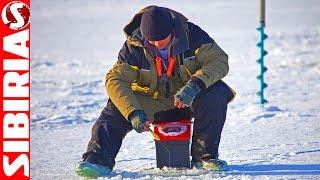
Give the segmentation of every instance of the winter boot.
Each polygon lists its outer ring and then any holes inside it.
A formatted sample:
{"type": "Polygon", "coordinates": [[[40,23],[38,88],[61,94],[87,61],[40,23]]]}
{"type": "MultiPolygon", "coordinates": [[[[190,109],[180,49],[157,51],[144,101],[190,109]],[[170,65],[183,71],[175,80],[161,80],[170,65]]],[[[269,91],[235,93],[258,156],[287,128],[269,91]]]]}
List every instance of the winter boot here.
{"type": "Polygon", "coordinates": [[[76,168],[76,172],[79,176],[88,177],[93,177],[98,178],[96,177],[106,176],[111,173],[112,169],[109,168],[109,167],[91,163],[88,161],[82,161],[78,163],[77,162],[76,168]]]}
{"type": "Polygon", "coordinates": [[[112,170],[113,169],[108,166],[99,164],[98,163],[95,159],[97,159],[97,158],[96,154],[92,153],[91,153],[83,160],[85,161],[81,161],[76,164],[76,173],[80,176],[87,177],[91,177],[95,178],[99,177],[106,176],[111,173],[112,170]]]}
{"type": "Polygon", "coordinates": [[[211,171],[227,171],[229,170],[229,166],[228,166],[226,161],[218,159],[210,159],[208,160],[199,161],[195,162],[192,162],[193,166],[197,168],[197,169],[201,169],[211,171]]]}

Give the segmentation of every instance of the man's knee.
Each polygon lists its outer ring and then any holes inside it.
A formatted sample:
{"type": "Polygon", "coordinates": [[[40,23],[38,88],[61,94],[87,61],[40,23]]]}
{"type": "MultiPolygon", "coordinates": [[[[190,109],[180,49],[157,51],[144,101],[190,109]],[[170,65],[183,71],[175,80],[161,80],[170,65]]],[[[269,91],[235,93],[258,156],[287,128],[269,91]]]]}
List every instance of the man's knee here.
{"type": "Polygon", "coordinates": [[[196,98],[194,104],[195,108],[196,108],[200,106],[212,107],[217,106],[225,106],[230,102],[233,97],[233,94],[227,84],[226,84],[221,80],[218,81],[199,94],[196,98]]]}
{"type": "Polygon", "coordinates": [[[233,97],[234,96],[232,92],[227,84],[221,80],[218,81],[209,87],[208,87],[207,91],[208,90],[209,97],[223,100],[225,103],[229,103],[233,97]]]}
{"type": "Polygon", "coordinates": [[[196,132],[200,132],[209,127],[213,121],[216,125],[220,124],[219,125],[223,126],[226,116],[227,105],[233,96],[231,91],[227,85],[222,81],[219,81],[209,87],[197,97],[193,104],[195,111],[194,115],[195,119],[194,126],[194,131],[196,132]]]}
{"type": "Polygon", "coordinates": [[[125,134],[129,131],[132,130],[132,126],[131,125],[124,117],[119,111],[113,103],[109,100],[108,104],[107,105],[103,110],[100,115],[100,116],[97,120],[93,128],[94,131],[94,129],[98,130],[102,128],[102,126],[105,131],[115,131],[121,134],[125,134]],[[120,133],[120,132],[124,132],[122,133],[120,133]]]}

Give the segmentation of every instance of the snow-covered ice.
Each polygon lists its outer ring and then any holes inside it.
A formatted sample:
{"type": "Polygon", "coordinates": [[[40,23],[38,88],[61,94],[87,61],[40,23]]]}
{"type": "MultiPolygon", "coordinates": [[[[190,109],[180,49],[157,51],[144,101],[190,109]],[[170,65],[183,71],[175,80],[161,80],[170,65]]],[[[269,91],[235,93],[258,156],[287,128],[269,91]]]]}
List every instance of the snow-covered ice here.
{"type": "Polygon", "coordinates": [[[89,139],[92,125],[107,101],[103,81],[106,71],[116,60],[117,54],[125,39],[122,28],[140,8],[153,4],[165,6],[179,11],[210,34],[229,55],[230,72],[224,80],[238,92],[237,98],[229,106],[227,119],[222,136],[220,151],[220,158],[229,162],[232,172],[219,173],[205,172],[194,169],[178,171],[174,169],[159,170],[151,167],[156,167],[155,150],[154,142],[148,133],[138,134],[131,131],[125,139],[116,160],[114,171],[108,178],[115,179],[128,179],[132,178],[149,179],[210,179],[214,178],[235,179],[275,179],[283,178],[320,179],[320,102],[319,98],[320,80],[320,2],[316,0],[267,0],[266,32],[269,36],[266,42],[266,49],[269,53],[266,57],[267,74],[266,81],[269,85],[266,91],[266,97],[269,103],[262,108],[258,103],[258,99],[255,94],[258,89],[258,82],[255,78],[259,71],[256,60],[259,56],[256,44],[258,40],[258,1],[248,0],[238,1],[208,0],[195,3],[190,1],[141,1],[135,2],[123,0],[118,1],[82,0],[74,1],[54,0],[32,0],[31,57],[32,82],[31,93],[32,97],[31,106],[32,113],[31,124],[31,179],[78,179],[74,172],[74,164],[80,160],[89,139]]]}

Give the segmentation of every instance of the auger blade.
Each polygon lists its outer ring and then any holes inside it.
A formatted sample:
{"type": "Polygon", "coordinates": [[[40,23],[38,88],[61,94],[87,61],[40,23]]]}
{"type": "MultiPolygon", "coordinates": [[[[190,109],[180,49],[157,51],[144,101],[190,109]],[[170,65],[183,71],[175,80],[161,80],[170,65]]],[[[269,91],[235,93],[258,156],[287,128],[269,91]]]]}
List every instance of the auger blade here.
{"type": "Polygon", "coordinates": [[[267,34],[263,34],[262,39],[264,40],[268,38],[267,34]]]}
{"type": "Polygon", "coordinates": [[[262,77],[262,75],[258,75],[256,78],[259,80],[262,80],[263,75],[262,77]]]}
{"type": "Polygon", "coordinates": [[[267,67],[263,66],[265,67],[262,67],[262,73],[264,73],[268,70],[267,67]]]}
{"type": "Polygon", "coordinates": [[[269,86],[265,83],[262,83],[262,89],[264,89],[268,87],[269,86]]]}
{"type": "Polygon", "coordinates": [[[267,51],[263,50],[262,55],[263,56],[265,56],[269,53],[267,51]]]}

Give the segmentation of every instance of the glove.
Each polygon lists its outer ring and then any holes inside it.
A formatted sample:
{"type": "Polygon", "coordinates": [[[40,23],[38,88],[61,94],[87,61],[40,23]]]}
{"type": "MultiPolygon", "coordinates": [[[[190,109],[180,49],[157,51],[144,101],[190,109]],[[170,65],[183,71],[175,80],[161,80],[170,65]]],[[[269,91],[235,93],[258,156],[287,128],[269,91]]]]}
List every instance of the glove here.
{"type": "Polygon", "coordinates": [[[145,127],[144,123],[148,120],[146,115],[144,111],[140,110],[136,110],[132,112],[129,117],[129,121],[131,122],[133,128],[136,132],[141,133],[144,131],[145,127]]]}
{"type": "Polygon", "coordinates": [[[202,88],[200,87],[196,81],[201,81],[200,83],[203,83],[200,79],[190,79],[186,84],[186,85],[181,88],[174,97],[175,99],[181,102],[188,107],[190,107],[192,104],[194,99],[199,92],[201,92],[202,88]]]}

